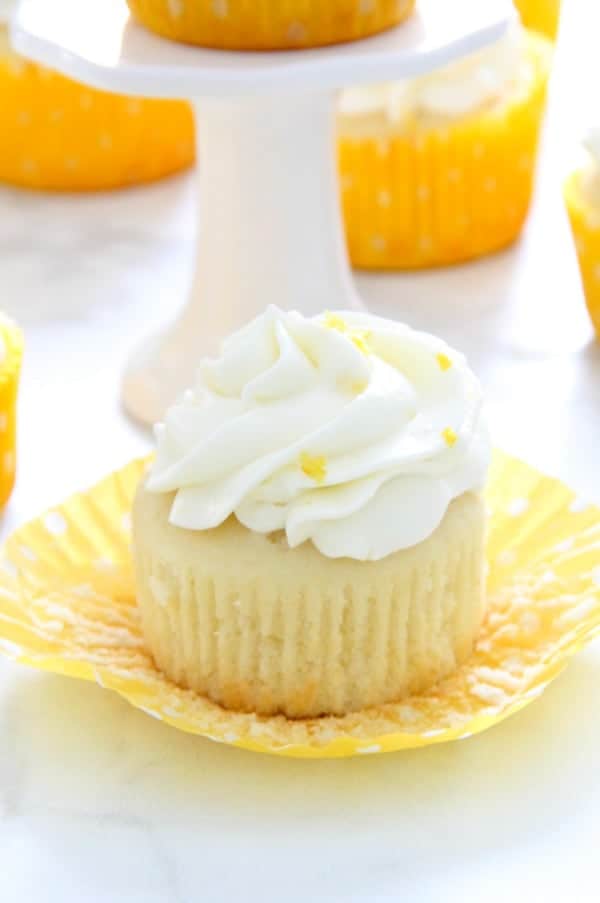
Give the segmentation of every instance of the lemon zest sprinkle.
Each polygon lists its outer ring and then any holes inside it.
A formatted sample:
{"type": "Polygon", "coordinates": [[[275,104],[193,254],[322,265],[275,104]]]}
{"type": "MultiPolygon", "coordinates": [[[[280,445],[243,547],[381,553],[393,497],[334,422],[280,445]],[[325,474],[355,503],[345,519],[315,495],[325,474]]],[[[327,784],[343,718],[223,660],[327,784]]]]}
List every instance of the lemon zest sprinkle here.
{"type": "Polygon", "coordinates": [[[452,367],[452,361],[447,355],[443,353],[436,354],[437,361],[441,370],[446,371],[452,367]]]}
{"type": "Polygon", "coordinates": [[[371,351],[369,343],[373,333],[369,330],[351,329],[344,319],[338,315],[331,312],[325,312],[324,325],[328,328],[337,331],[346,336],[350,339],[358,350],[365,355],[369,355],[371,351]]]}
{"type": "Polygon", "coordinates": [[[458,438],[456,432],[450,427],[446,427],[442,432],[442,436],[447,445],[451,447],[456,443],[458,438]]]}
{"type": "Polygon", "coordinates": [[[342,317],[329,311],[325,312],[325,318],[324,322],[326,327],[330,329],[345,333],[348,328],[346,323],[342,317]]]}
{"type": "Polygon", "coordinates": [[[304,474],[316,482],[321,483],[325,480],[327,473],[327,460],[325,456],[314,456],[307,452],[302,452],[300,459],[301,469],[304,474]]]}

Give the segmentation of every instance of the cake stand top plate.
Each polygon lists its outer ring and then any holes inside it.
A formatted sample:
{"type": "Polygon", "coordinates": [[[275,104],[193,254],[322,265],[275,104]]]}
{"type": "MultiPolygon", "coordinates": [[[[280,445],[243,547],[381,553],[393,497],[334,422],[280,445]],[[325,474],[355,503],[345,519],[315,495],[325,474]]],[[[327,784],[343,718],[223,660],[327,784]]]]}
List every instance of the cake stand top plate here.
{"type": "Polygon", "coordinates": [[[223,96],[331,89],[350,84],[414,76],[436,68],[499,39],[516,16],[510,0],[451,0],[418,0],[417,10],[407,22],[382,34],[361,41],[324,48],[299,51],[260,53],[216,51],[178,44],[154,36],[131,20],[125,0],[22,0],[12,22],[12,40],[17,51],[78,80],[106,90],[159,97],[223,96]]]}

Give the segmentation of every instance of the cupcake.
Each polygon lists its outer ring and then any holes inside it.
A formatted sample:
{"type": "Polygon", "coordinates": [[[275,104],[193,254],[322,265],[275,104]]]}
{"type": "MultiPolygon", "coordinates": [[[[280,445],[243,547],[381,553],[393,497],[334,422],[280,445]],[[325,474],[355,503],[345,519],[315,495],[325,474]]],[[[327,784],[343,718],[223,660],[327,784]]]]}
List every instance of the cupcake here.
{"type": "Polygon", "coordinates": [[[517,26],[499,42],[433,74],[400,83],[355,88],[343,92],[338,116],[339,154],[343,209],[350,254],[354,266],[366,268],[409,269],[457,263],[500,249],[516,239],[525,221],[532,192],[535,160],[550,63],[550,42],[517,26]]]}
{"type": "Polygon", "coordinates": [[[564,190],[565,201],[575,243],[584,293],[588,310],[596,333],[600,338],[600,127],[590,131],[584,142],[584,160],[567,179],[564,190]]]}
{"type": "Polygon", "coordinates": [[[561,0],[513,0],[519,13],[521,21],[525,27],[532,29],[555,41],[557,35],[559,24],[561,5],[561,0]]]}
{"type": "Polygon", "coordinates": [[[411,13],[415,0],[285,0],[256,0],[252,2],[245,0],[128,0],[128,4],[135,17],[145,26],[162,36],[181,42],[222,49],[247,50],[275,50],[305,48],[348,42],[375,34],[398,24],[411,13]]]}
{"type": "Polygon", "coordinates": [[[7,7],[0,2],[0,181],[29,188],[60,190],[85,190],[106,189],[152,181],[188,167],[194,160],[194,125],[191,110],[186,103],[179,101],[149,100],[119,96],[85,87],[46,68],[24,60],[11,49],[6,23],[7,7]]]}
{"type": "Polygon", "coordinates": [[[133,544],[138,600],[145,639],[158,667],[173,681],[229,709],[295,717],[343,714],[393,701],[431,686],[469,657],[484,614],[484,551],[486,516],[481,494],[490,458],[489,438],[481,411],[481,390],[463,357],[440,340],[397,323],[359,313],[327,314],[311,319],[272,308],[222,344],[220,357],[202,362],[196,387],[188,391],[156,429],[158,453],[133,502],[133,544]]]}
{"type": "Polygon", "coordinates": [[[23,344],[21,331],[7,318],[0,314],[0,507],[4,506],[8,500],[14,487],[16,468],[16,408],[23,344]]]}

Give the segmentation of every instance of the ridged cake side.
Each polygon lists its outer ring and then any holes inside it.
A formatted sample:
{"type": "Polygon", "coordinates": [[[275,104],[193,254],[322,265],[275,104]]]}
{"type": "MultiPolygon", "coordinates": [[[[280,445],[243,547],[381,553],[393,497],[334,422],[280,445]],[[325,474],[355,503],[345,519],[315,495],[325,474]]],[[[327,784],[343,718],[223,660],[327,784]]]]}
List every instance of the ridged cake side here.
{"type": "Polygon", "coordinates": [[[309,542],[291,550],[282,534],[267,536],[250,532],[233,518],[213,531],[186,531],[167,523],[172,495],[151,494],[141,485],[134,506],[134,550],[138,596],[145,638],[158,666],[177,684],[194,690],[231,709],[296,717],[341,714],[398,699],[430,686],[469,656],[484,613],[484,563],[485,512],[482,498],[470,492],[453,501],[438,529],[424,542],[374,563],[325,558],[309,542]]]}

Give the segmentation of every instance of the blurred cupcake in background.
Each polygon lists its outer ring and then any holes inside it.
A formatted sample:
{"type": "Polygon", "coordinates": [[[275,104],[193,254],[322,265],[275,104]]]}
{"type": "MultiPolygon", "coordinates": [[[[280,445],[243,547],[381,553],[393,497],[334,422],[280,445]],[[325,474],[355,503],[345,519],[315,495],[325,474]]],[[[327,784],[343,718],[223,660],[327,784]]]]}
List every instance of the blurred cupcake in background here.
{"type": "Polygon", "coordinates": [[[23,346],[22,335],[16,324],[0,313],[0,508],[4,507],[11,495],[15,480],[16,468],[16,419],[17,397],[23,346]]]}
{"type": "Polygon", "coordinates": [[[181,101],[149,100],[115,95],[85,87],[46,68],[26,61],[10,48],[7,22],[14,0],[0,0],[0,181],[29,188],[59,190],[92,190],[112,188],[152,181],[176,172],[191,165],[195,156],[193,118],[189,106],[181,101]]]}
{"type": "Polygon", "coordinates": [[[582,162],[569,176],[565,184],[564,195],[575,243],[586,303],[596,334],[600,338],[600,126],[589,131],[584,141],[582,162]]]}
{"type": "Polygon", "coordinates": [[[132,13],[146,27],[162,36],[176,41],[221,49],[255,50],[297,49],[348,42],[375,34],[398,24],[412,13],[415,0],[127,0],[132,13]]]}
{"type": "Polygon", "coordinates": [[[343,208],[352,264],[364,268],[410,269],[457,263],[500,249],[517,238],[527,215],[532,192],[538,140],[543,114],[551,54],[550,41],[517,25],[497,43],[429,75],[398,83],[352,88],[342,93],[338,119],[339,155],[343,208]]]}
{"type": "Polygon", "coordinates": [[[561,5],[561,0],[513,0],[518,11],[523,25],[544,35],[552,40],[556,39],[559,25],[561,5]]]}

